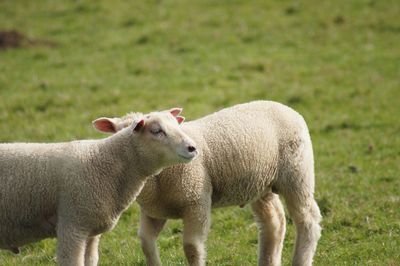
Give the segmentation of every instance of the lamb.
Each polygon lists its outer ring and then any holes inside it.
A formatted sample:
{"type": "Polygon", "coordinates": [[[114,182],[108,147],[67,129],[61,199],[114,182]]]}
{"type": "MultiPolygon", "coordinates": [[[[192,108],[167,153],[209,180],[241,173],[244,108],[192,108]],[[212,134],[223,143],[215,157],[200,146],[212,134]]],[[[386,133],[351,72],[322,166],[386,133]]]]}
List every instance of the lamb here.
{"type": "MultiPolygon", "coordinates": [[[[210,225],[211,208],[250,204],[259,228],[259,265],[280,265],[286,223],[283,207],[278,194],[286,200],[289,213],[295,223],[297,233],[294,255],[292,261],[293,265],[311,265],[321,230],[319,225],[321,218],[319,209],[314,199],[314,167],[312,145],[307,126],[302,116],[287,106],[271,101],[255,101],[230,107],[200,119],[182,124],[182,130],[196,141],[200,156],[188,164],[172,166],[163,170],[159,175],[149,178],[137,200],[141,208],[140,228],[138,232],[146,259],[148,265],[162,265],[155,242],[167,219],[183,218],[183,242],[185,254],[190,265],[205,265],[205,242],[210,225]]],[[[140,114],[134,113],[121,118],[113,118],[114,128],[120,128],[140,114]]]]}
{"type": "MultiPolygon", "coordinates": [[[[0,144],[0,248],[18,253],[19,246],[46,238],[57,237],[58,241],[57,252],[57,260],[60,265],[98,265],[98,245],[101,234],[112,229],[116,224],[121,214],[138,195],[148,176],[159,173],[163,167],[191,161],[197,154],[194,142],[181,130],[179,124],[184,119],[178,115],[182,109],[175,108],[169,111],[155,112],[143,117],[139,117],[116,134],[105,139],[76,141],[63,143],[44,144],[32,143],[20,143],[0,144]]],[[[94,126],[104,131],[114,130],[107,119],[101,118],[93,122],[94,126]]]]}

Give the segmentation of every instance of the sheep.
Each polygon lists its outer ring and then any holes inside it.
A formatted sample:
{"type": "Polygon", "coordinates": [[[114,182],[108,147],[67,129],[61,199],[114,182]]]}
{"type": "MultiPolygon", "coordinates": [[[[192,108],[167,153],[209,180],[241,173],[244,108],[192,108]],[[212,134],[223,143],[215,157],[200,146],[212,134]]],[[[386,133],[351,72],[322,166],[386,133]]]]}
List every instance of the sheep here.
{"type": "MultiPolygon", "coordinates": [[[[98,245],[101,234],[112,229],[116,224],[121,214],[138,195],[148,176],[159,173],[163,167],[191,161],[197,154],[194,142],[180,128],[179,123],[184,119],[176,115],[182,110],[175,108],[169,111],[155,112],[145,117],[139,117],[116,134],[104,139],[75,141],[63,143],[42,144],[36,143],[18,143],[0,144],[0,248],[19,253],[19,246],[46,238],[57,237],[57,260],[60,265],[98,265],[98,245]]],[[[93,125],[103,131],[114,130],[112,125],[107,119],[101,118],[94,121],[93,125]]]]}
{"type": "MultiPolygon", "coordinates": [[[[320,227],[321,215],[317,204],[314,199],[314,167],[312,145],[307,126],[302,116],[292,109],[282,104],[270,101],[255,101],[230,107],[197,120],[182,124],[183,131],[193,138],[197,145],[200,155],[189,164],[172,166],[163,170],[159,175],[149,178],[137,200],[141,209],[140,228],[138,232],[146,259],[148,265],[161,265],[156,240],[167,219],[183,219],[183,244],[186,257],[190,265],[205,265],[205,242],[209,230],[211,208],[250,204],[259,228],[259,265],[280,265],[286,225],[284,210],[278,194],[286,200],[289,213],[295,224],[297,233],[294,255],[292,261],[292,265],[311,265],[321,231],[320,227]]],[[[121,118],[114,118],[115,128],[121,128],[141,113],[133,113],[121,118]]]]}

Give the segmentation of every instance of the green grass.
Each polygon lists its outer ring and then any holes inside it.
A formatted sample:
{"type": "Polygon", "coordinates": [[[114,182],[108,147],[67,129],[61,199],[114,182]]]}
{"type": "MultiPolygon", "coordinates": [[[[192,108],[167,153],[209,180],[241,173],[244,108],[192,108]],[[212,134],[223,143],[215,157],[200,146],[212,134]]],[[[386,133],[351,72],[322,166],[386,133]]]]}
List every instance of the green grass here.
{"type": "MultiPolygon", "coordinates": [[[[281,1],[213,0],[189,1],[168,0],[164,1],[22,1],[0,1],[0,29],[16,29],[31,39],[50,41],[55,45],[38,44],[0,51],[0,141],[57,141],[102,137],[91,128],[91,121],[100,116],[121,115],[129,111],[147,111],[183,105],[187,119],[194,119],[227,106],[257,99],[269,99],[285,103],[302,113],[308,122],[314,145],[317,181],[316,196],[324,216],[322,237],[315,258],[315,265],[400,265],[400,181],[399,177],[400,143],[400,5],[394,0],[281,1]]],[[[249,208],[232,207],[213,211],[213,221],[208,243],[208,265],[256,265],[257,231],[249,208]]],[[[136,233],[138,226],[138,208],[135,203],[122,217],[117,227],[103,236],[101,243],[101,265],[145,265],[136,233]]],[[[24,246],[19,256],[0,250],[0,265],[54,265],[55,239],[24,246]]],[[[185,265],[181,242],[181,221],[171,221],[160,236],[159,244],[164,265],[185,265]]],[[[289,220],[284,249],[283,265],[289,265],[294,241],[294,229],[289,220]]]]}

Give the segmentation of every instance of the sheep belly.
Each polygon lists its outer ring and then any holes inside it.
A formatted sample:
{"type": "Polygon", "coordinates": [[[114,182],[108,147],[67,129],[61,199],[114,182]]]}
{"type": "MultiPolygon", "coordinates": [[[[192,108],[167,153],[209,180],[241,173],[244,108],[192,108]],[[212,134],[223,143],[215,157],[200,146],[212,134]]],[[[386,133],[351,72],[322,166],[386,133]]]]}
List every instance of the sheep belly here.
{"type": "Polygon", "coordinates": [[[230,177],[229,179],[225,179],[225,184],[217,184],[213,185],[212,198],[212,207],[222,207],[226,206],[239,205],[241,206],[251,202],[265,194],[271,191],[271,178],[267,176],[261,175],[263,176],[248,176],[230,177]]]}
{"type": "Polygon", "coordinates": [[[217,207],[236,205],[244,205],[264,195],[270,191],[272,183],[276,178],[278,166],[278,143],[274,137],[275,133],[270,129],[261,130],[257,128],[253,128],[252,134],[242,129],[236,136],[220,136],[219,149],[214,150],[207,163],[206,168],[212,184],[212,206],[217,207]]]}
{"type": "Polygon", "coordinates": [[[24,221],[12,224],[2,224],[0,230],[1,239],[0,240],[0,248],[10,250],[15,253],[18,253],[18,247],[47,238],[52,238],[56,236],[56,218],[54,215],[53,217],[47,218],[35,219],[31,222],[24,221]]]}

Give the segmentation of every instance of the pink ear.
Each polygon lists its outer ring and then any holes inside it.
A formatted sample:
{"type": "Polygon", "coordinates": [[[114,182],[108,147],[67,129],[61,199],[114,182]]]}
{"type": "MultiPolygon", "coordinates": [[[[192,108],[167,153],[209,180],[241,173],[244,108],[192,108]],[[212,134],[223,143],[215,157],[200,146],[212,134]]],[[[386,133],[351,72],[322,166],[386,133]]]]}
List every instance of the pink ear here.
{"type": "Polygon", "coordinates": [[[92,122],[93,126],[99,131],[102,132],[111,133],[115,133],[116,131],[114,122],[109,118],[100,118],[95,120],[92,122]]]}
{"type": "Polygon", "coordinates": [[[175,117],[177,117],[183,110],[183,108],[173,108],[168,111],[175,117]]]}
{"type": "Polygon", "coordinates": [[[142,119],[135,124],[137,125],[135,125],[133,130],[136,132],[138,132],[143,128],[144,124],[145,124],[144,119],[142,119]]]}
{"type": "Polygon", "coordinates": [[[176,117],[176,118],[179,124],[181,124],[185,119],[185,117],[179,116],[176,117]]]}

